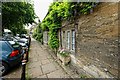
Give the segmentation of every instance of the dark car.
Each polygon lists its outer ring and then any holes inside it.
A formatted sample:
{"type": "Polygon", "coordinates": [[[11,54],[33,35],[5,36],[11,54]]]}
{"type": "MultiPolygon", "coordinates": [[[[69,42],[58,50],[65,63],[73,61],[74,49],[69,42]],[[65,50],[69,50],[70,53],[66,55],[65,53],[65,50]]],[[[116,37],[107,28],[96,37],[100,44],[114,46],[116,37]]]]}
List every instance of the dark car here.
{"type": "Polygon", "coordinates": [[[3,56],[1,57],[0,58],[0,62],[2,62],[2,65],[0,65],[0,70],[3,76],[4,75],[5,75],[8,70],[14,66],[21,62],[23,54],[24,53],[21,46],[15,42],[13,41],[6,41],[0,40],[0,48],[1,46],[0,51],[0,56],[3,56]]]}

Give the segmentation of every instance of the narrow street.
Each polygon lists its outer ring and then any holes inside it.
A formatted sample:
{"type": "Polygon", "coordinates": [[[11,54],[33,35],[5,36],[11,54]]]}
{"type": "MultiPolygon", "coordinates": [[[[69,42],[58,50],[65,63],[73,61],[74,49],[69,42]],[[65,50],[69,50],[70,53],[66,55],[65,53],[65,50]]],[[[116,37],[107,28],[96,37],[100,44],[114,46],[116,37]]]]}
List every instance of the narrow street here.
{"type": "Polygon", "coordinates": [[[64,71],[50,55],[45,49],[43,45],[42,45],[38,42],[36,40],[32,39],[31,42],[31,44],[29,56],[29,62],[27,63],[26,70],[26,74],[27,78],[69,78],[69,77],[64,71]]]}

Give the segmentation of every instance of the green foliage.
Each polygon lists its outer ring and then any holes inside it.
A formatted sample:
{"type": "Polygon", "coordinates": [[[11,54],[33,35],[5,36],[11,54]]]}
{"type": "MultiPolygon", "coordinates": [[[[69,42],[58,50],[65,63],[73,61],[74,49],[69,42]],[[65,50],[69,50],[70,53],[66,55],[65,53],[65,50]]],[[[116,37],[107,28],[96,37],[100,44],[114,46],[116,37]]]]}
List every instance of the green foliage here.
{"type": "Polygon", "coordinates": [[[55,34],[51,34],[50,36],[49,43],[48,43],[52,49],[57,49],[59,46],[59,41],[56,35],[55,34]]]}
{"type": "Polygon", "coordinates": [[[81,78],[88,78],[87,75],[85,75],[81,74],[80,77],[81,78]]]}
{"type": "Polygon", "coordinates": [[[14,34],[19,33],[20,33],[24,30],[25,32],[23,25],[30,24],[28,23],[32,24],[34,22],[35,16],[33,5],[29,3],[25,2],[3,2],[2,5],[2,25],[3,29],[6,28],[10,29],[14,34]]]}
{"type": "Polygon", "coordinates": [[[58,55],[59,54],[64,57],[66,57],[70,56],[70,52],[66,50],[60,50],[62,51],[58,51],[58,55]]]}
{"type": "Polygon", "coordinates": [[[49,8],[48,13],[45,19],[42,21],[41,26],[43,30],[48,29],[49,29],[49,35],[50,37],[49,42],[49,46],[53,49],[57,49],[59,46],[58,34],[57,33],[60,27],[61,27],[62,21],[63,20],[71,19],[72,17],[72,19],[78,15],[81,14],[88,14],[91,8],[93,8],[92,3],[92,2],[85,3],[81,2],[80,3],[74,2],[67,2],[67,0],[62,0],[65,2],[53,2],[49,8]]]}
{"type": "Polygon", "coordinates": [[[41,28],[41,24],[40,23],[34,31],[32,37],[33,35],[33,39],[34,38],[38,41],[42,43],[43,43],[43,32],[41,28]]]}
{"type": "Polygon", "coordinates": [[[17,28],[14,24],[10,29],[12,31],[13,35],[16,35],[16,33],[21,34],[27,34],[27,29],[26,31],[25,27],[23,27],[22,23],[21,25],[17,25],[17,28]]]}
{"type": "Polygon", "coordinates": [[[43,34],[42,33],[38,33],[35,35],[38,35],[34,38],[37,40],[41,42],[43,41],[42,38],[43,38],[43,34]]]}
{"type": "Polygon", "coordinates": [[[81,8],[80,12],[84,14],[88,14],[91,8],[93,8],[93,4],[92,6],[93,3],[87,2],[83,2],[85,3],[81,3],[81,8]]]}

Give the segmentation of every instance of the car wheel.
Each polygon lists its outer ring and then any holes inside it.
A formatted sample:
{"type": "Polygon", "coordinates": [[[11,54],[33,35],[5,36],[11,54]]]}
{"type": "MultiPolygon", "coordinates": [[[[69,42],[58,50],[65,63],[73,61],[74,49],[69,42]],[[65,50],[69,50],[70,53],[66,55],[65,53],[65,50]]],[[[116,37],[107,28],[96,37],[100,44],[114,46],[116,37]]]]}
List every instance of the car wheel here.
{"type": "Polygon", "coordinates": [[[2,74],[2,76],[4,76],[8,70],[8,65],[5,63],[3,61],[1,67],[0,65],[0,70],[2,74]]]}

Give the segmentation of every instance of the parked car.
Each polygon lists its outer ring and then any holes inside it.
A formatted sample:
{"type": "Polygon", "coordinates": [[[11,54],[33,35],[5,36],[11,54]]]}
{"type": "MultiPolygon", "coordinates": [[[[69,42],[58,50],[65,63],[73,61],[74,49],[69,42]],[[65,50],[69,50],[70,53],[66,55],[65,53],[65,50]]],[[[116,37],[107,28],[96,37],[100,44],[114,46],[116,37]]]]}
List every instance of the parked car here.
{"type": "Polygon", "coordinates": [[[21,34],[20,38],[22,38],[20,39],[28,43],[28,48],[30,45],[31,40],[30,36],[29,36],[26,34],[21,34]]]}
{"type": "Polygon", "coordinates": [[[0,70],[3,76],[4,75],[5,75],[9,69],[12,69],[12,67],[20,63],[22,59],[23,53],[24,55],[24,49],[23,51],[21,46],[22,45],[20,45],[13,41],[6,41],[2,39],[0,39],[0,48],[1,46],[0,55],[3,57],[0,57],[0,62],[2,62],[2,65],[0,65],[0,70]]]}
{"type": "Polygon", "coordinates": [[[5,37],[9,37],[13,36],[12,32],[8,29],[4,29],[3,36],[5,37]]]}
{"type": "Polygon", "coordinates": [[[28,49],[28,46],[26,42],[15,37],[6,37],[4,38],[3,36],[3,40],[12,41],[14,41],[21,45],[22,47],[28,49]]]}
{"type": "Polygon", "coordinates": [[[24,47],[28,48],[28,46],[27,41],[25,41],[20,39],[14,38],[16,37],[11,37],[13,41],[15,41],[19,43],[22,47],[24,47]]]}
{"type": "Polygon", "coordinates": [[[21,42],[25,43],[29,48],[30,44],[29,46],[29,40],[25,38],[21,38],[21,37],[16,36],[13,38],[15,38],[21,42]]]}

